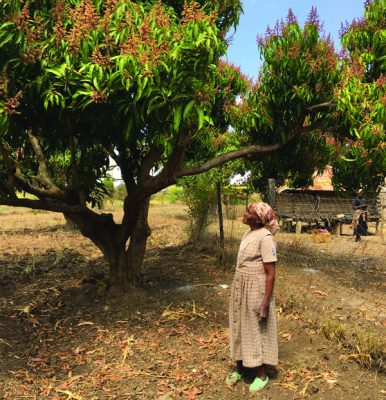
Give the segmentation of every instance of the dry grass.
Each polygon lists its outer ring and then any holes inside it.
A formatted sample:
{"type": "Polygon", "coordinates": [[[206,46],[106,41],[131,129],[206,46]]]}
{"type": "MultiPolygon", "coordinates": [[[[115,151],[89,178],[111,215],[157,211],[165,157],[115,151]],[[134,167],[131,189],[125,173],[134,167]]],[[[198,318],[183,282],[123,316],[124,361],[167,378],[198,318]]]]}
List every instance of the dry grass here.
{"type": "Polygon", "coordinates": [[[341,322],[330,317],[326,317],[321,324],[321,331],[326,338],[330,341],[336,342],[344,352],[341,357],[343,359],[354,359],[361,365],[367,368],[373,368],[381,372],[385,372],[386,360],[386,338],[370,330],[362,330],[364,328],[356,327],[351,335],[349,335],[350,328],[341,322]]]}
{"type": "MultiPolygon", "coordinates": [[[[369,330],[365,330],[357,328],[353,335],[353,342],[352,346],[357,352],[355,358],[363,365],[370,368],[373,367],[380,371],[385,372],[386,370],[386,338],[369,330]]],[[[355,354],[352,354],[351,357],[355,357],[355,354]]]]}
{"type": "Polygon", "coordinates": [[[339,321],[329,317],[325,317],[321,324],[321,331],[326,338],[326,339],[340,343],[344,342],[346,339],[346,326],[339,321]]]}

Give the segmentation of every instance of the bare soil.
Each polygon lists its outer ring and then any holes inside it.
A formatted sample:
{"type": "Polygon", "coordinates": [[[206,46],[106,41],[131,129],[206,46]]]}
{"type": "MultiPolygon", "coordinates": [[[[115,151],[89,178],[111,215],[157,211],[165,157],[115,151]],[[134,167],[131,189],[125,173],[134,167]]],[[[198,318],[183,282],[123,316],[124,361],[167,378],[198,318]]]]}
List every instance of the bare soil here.
{"type": "MultiPolygon", "coordinates": [[[[370,400],[385,399],[384,350],[378,358],[358,347],[358,332],[377,338],[385,337],[385,244],[380,238],[369,237],[359,244],[354,243],[352,236],[335,237],[332,243],[313,245],[310,235],[278,234],[279,256],[276,293],[279,330],[280,362],[278,367],[270,370],[271,382],[267,389],[255,396],[248,395],[248,381],[239,383],[231,391],[223,382],[232,366],[228,356],[227,306],[233,273],[231,268],[222,266],[213,242],[208,241],[200,246],[186,245],[187,215],[182,204],[151,206],[150,222],[153,230],[145,262],[145,288],[119,297],[106,290],[107,265],[94,245],[75,231],[66,228],[64,219],[58,214],[1,210],[0,303],[0,399],[70,400],[147,399],[205,399],[222,400],[254,397],[267,400],[298,399],[347,399],[370,400]],[[338,333],[327,329],[329,320],[345,332],[339,338],[328,341],[322,333],[338,333]]],[[[244,227],[238,222],[232,221],[232,239],[227,244],[228,252],[233,254],[244,227]]]]}

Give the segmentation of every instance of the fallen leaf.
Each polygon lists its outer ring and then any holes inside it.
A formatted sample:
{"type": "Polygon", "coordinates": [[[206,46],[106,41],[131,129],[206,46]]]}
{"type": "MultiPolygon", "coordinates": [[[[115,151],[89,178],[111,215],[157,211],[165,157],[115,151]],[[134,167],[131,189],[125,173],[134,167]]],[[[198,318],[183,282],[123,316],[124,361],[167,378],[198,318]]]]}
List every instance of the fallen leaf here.
{"type": "Polygon", "coordinates": [[[81,347],[82,346],[78,346],[73,350],[74,352],[74,353],[78,355],[79,354],[85,351],[85,348],[81,347]]]}
{"type": "Polygon", "coordinates": [[[77,324],[77,326],[92,325],[94,325],[94,323],[90,321],[81,321],[81,322],[77,324]]]}
{"type": "Polygon", "coordinates": [[[76,375],[70,378],[60,386],[61,389],[65,389],[69,387],[74,382],[83,378],[83,375],[76,375]]]}
{"type": "Polygon", "coordinates": [[[58,393],[62,393],[68,396],[66,400],[83,400],[83,397],[77,394],[75,394],[68,390],[62,390],[58,389],[56,390],[58,393]]]}
{"type": "Polygon", "coordinates": [[[47,359],[41,358],[31,358],[30,361],[33,362],[40,362],[47,363],[48,361],[47,359]]]}
{"type": "Polygon", "coordinates": [[[193,388],[184,392],[185,395],[187,400],[195,400],[197,395],[201,394],[202,392],[202,390],[200,388],[194,387],[193,388]]]}
{"type": "Polygon", "coordinates": [[[313,293],[320,297],[325,297],[329,295],[327,293],[320,290],[313,290],[312,293],[313,293]]]}
{"type": "Polygon", "coordinates": [[[288,341],[290,341],[292,338],[292,334],[288,332],[285,333],[284,334],[283,332],[282,337],[288,341]]]}

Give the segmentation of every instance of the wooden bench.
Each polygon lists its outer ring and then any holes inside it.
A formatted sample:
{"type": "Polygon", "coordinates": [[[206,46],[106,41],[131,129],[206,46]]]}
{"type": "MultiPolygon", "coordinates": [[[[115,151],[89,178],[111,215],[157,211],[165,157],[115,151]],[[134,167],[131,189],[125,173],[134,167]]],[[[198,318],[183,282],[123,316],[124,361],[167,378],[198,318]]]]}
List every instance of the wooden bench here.
{"type": "MultiPolygon", "coordinates": [[[[346,195],[334,192],[326,193],[316,193],[294,191],[292,192],[283,192],[276,195],[276,204],[275,209],[278,217],[283,223],[285,229],[295,221],[297,223],[296,232],[300,233],[302,224],[305,223],[310,225],[315,224],[318,226],[322,224],[327,227],[335,229],[335,233],[341,233],[342,224],[348,224],[352,222],[353,213],[352,204],[353,198],[346,195]]],[[[366,199],[368,216],[368,221],[376,223],[376,230],[378,230],[381,219],[381,208],[378,199],[366,199]]]]}

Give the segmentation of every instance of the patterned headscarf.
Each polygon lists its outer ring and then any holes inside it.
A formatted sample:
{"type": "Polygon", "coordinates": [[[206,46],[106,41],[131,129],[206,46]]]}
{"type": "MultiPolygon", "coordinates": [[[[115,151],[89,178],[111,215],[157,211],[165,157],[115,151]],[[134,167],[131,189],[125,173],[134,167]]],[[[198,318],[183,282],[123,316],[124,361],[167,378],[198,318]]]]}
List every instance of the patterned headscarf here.
{"type": "Polygon", "coordinates": [[[274,236],[280,228],[274,211],[267,203],[261,202],[257,202],[259,203],[254,203],[250,205],[251,209],[253,209],[256,213],[259,219],[259,223],[260,222],[265,226],[263,227],[267,228],[274,236]]]}

